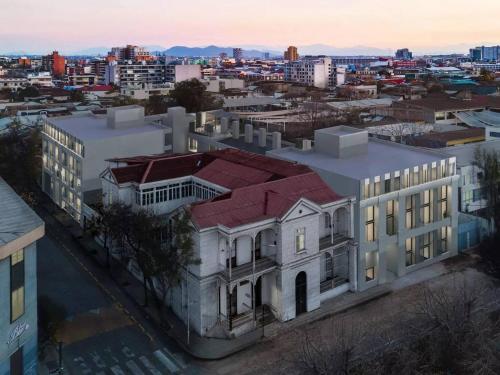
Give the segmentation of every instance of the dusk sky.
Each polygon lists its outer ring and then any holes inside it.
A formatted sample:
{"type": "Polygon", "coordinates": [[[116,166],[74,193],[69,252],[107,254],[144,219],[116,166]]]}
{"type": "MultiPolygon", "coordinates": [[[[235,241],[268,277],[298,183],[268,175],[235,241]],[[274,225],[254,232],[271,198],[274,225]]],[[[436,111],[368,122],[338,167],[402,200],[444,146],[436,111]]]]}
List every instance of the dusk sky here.
{"type": "Polygon", "coordinates": [[[282,0],[251,2],[247,0],[220,0],[214,3],[203,0],[172,1],[162,0],[92,0],[78,1],[56,0],[45,1],[33,0],[1,0],[0,23],[0,52],[23,51],[40,53],[55,49],[65,52],[70,52],[92,47],[105,47],[130,43],[142,45],[159,45],[167,47],[174,45],[203,46],[213,44],[221,46],[260,45],[278,48],[291,44],[299,46],[320,43],[340,47],[365,46],[394,49],[406,46],[418,52],[433,51],[441,49],[464,51],[477,44],[500,44],[500,0],[420,0],[416,1],[400,0],[390,2],[379,0],[282,0]]]}

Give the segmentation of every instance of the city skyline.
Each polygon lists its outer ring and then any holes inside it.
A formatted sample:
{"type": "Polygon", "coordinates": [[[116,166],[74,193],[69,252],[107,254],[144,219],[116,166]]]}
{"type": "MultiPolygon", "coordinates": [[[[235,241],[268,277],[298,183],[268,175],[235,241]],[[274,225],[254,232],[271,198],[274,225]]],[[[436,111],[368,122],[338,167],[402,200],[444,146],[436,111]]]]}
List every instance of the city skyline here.
{"type": "Polygon", "coordinates": [[[481,7],[475,9],[472,19],[465,0],[433,2],[429,0],[422,0],[417,9],[406,3],[394,4],[389,8],[381,1],[358,0],[348,4],[335,0],[311,0],[306,8],[300,1],[277,1],[266,5],[265,11],[256,8],[259,17],[248,17],[248,12],[240,11],[245,4],[239,0],[230,2],[222,1],[208,11],[201,0],[194,0],[188,5],[181,3],[168,4],[160,0],[151,0],[141,4],[127,0],[103,3],[95,0],[68,5],[59,0],[41,4],[32,0],[21,3],[11,1],[3,5],[3,11],[0,15],[0,53],[23,51],[27,53],[45,53],[55,48],[67,54],[84,49],[127,44],[170,46],[178,45],[195,46],[262,46],[279,51],[290,44],[300,46],[315,44],[323,44],[342,48],[360,46],[390,50],[407,47],[418,53],[454,52],[465,53],[471,47],[482,44],[498,44],[495,35],[500,35],[500,24],[494,19],[500,11],[500,3],[495,0],[481,0],[481,7]],[[44,14],[45,21],[35,32],[33,28],[19,28],[20,18],[26,24],[37,25],[39,14],[44,14]],[[310,27],[309,19],[314,19],[314,27],[310,27]]]}

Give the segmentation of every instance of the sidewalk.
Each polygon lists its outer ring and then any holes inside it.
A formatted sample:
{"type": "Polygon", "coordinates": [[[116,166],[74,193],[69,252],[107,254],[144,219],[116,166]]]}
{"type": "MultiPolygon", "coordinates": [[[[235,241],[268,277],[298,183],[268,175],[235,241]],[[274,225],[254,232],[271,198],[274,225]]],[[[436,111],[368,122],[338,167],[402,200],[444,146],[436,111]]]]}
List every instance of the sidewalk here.
{"type": "MultiPolygon", "coordinates": [[[[224,358],[262,341],[271,339],[281,333],[346,311],[353,308],[383,297],[393,292],[428,280],[450,272],[446,265],[441,262],[405,276],[390,284],[379,285],[362,292],[354,293],[350,292],[322,303],[320,308],[287,322],[275,321],[263,327],[232,339],[223,339],[202,337],[191,330],[188,343],[186,325],[168,309],[164,310],[163,319],[161,319],[157,308],[155,308],[153,299],[150,295],[148,307],[144,307],[144,289],[142,283],[138,280],[115,259],[111,258],[111,265],[108,274],[115,282],[119,289],[134,303],[145,319],[153,323],[157,330],[167,335],[173,339],[188,353],[197,358],[212,360],[224,358]]],[[[79,226],[60,210],[52,209],[51,214],[57,221],[69,231],[85,252],[89,256],[102,267],[106,267],[106,250],[90,237],[83,235],[79,226]]]]}

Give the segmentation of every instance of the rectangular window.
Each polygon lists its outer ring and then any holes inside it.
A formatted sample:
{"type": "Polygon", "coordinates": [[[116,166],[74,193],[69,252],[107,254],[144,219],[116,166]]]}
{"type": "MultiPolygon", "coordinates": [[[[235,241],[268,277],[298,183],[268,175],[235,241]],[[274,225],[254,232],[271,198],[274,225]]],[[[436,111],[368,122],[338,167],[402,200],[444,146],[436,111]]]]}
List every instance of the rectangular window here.
{"type": "Polygon", "coordinates": [[[425,259],[429,259],[431,257],[432,241],[432,232],[430,232],[422,235],[422,240],[420,251],[420,255],[425,261],[425,259]]]}
{"type": "Polygon", "coordinates": [[[407,238],[405,242],[406,256],[406,266],[410,266],[414,264],[415,264],[415,237],[411,237],[413,238],[407,238]]]}
{"type": "Polygon", "coordinates": [[[386,233],[391,236],[396,234],[396,230],[395,211],[395,200],[391,200],[387,202],[386,207],[386,233]]]}
{"type": "Polygon", "coordinates": [[[425,190],[422,194],[422,202],[423,200],[422,209],[422,221],[424,224],[428,224],[432,222],[432,207],[431,203],[432,197],[431,190],[425,190]]]}
{"type": "Polygon", "coordinates": [[[374,181],[374,196],[376,196],[380,195],[380,181],[376,181],[375,183],[374,181]]]}
{"type": "Polygon", "coordinates": [[[365,255],[365,281],[368,282],[374,280],[376,277],[376,272],[375,268],[377,260],[377,251],[370,251],[372,252],[367,252],[365,255]]]}
{"type": "Polygon", "coordinates": [[[389,179],[385,180],[384,185],[384,193],[387,193],[391,191],[391,181],[392,180],[389,179]]]}
{"type": "Polygon", "coordinates": [[[370,206],[365,208],[365,223],[366,241],[369,242],[375,241],[375,208],[374,206],[370,206]]]}
{"type": "Polygon", "coordinates": [[[414,213],[415,203],[415,197],[416,196],[412,195],[406,197],[406,229],[410,229],[415,227],[415,217],[414,213]]]}
{"type": "Polygon", "coordinates": [[[441,253],[445,253],[448,249],[448,227],[442,227],[440,230],[440,251],[441,253]]]}
{"type": "Polygon", "coordinates": [[[447,209],[448,201],[447,203],[448,195],[448,187],[445,185],[440,187],[440,192],[439,207],[440,219],[444,219],[449,216],[448,215],[447,209]]]}
{"type": "Polygon", "coordinates": [[[400,180],[400,176],[395,176],[394,179],[394,191],[400,190],[401,186],[400,180]]]}
{"type": "Polygon", "coordinates": [[[305,228],[300,228],[296,230],[295,245],[296,243],[296,252],[300,252],[305,250],[305,228]]]}
{"type": "Polygon", "coordinates": [[[15,253],[11,255],[11,265],[10,269],[11,283],[11,322],[15,321],[24,314],[24,291],[25,280],[24,259],[24,250],[20,250],[15,253]]]}

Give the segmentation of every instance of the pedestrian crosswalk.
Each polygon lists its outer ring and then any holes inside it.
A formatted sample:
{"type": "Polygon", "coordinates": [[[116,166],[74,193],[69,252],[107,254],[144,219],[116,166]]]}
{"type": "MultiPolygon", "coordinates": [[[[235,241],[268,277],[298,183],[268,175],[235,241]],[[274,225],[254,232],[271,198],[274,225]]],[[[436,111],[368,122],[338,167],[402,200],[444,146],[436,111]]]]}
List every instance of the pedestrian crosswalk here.
{"type": "Polygon", "coordinates": [[[103,375],[157,375],[182,374],[187,367],[179,354],[173,354],[165,348],[159,349],[149,354],[137,355],[127,347],[123,345],[119,358],[105,351],[101,353],[94,352],[83,355],[83,354],[73,358],[72,363],[65,363],[70,367],[66,373],[88,375],[92,374],[103,375]]]}

